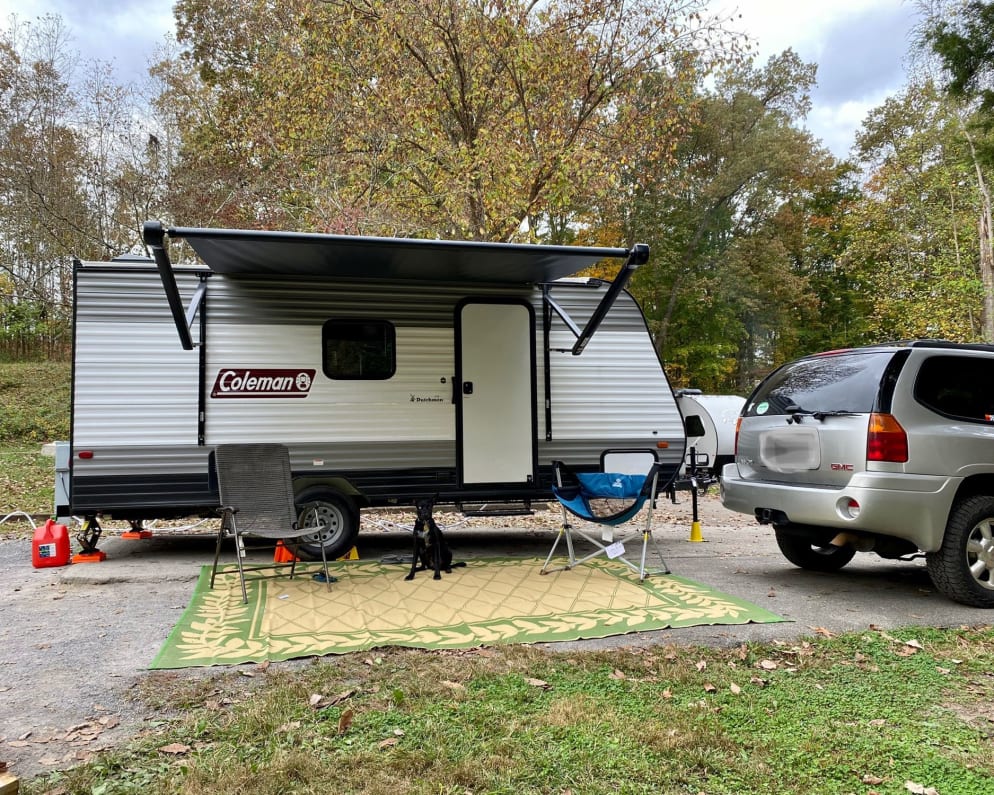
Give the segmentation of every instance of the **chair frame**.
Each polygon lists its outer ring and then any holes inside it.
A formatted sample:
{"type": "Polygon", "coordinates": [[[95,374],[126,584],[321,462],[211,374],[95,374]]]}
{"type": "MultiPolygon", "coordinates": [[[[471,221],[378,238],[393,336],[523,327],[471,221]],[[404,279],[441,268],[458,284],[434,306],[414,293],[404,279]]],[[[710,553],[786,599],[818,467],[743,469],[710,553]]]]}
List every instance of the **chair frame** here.
{"type": "Polygon", "coordinates": [[[640,582],[653,575],[667,575],[671,573],[652,533],[652,522],[655,503],[659,490],[660,464],[654,463],[646,475],[641,491],[630,507],[600,521],[591,516],[584,516],[568,508],[565,502],[559,498],[559,492],[565,485],[564,474],[570,472],[562,461],[554,461],[553,466],[556,482],[554,491],[561,506],[562,522],[553,545],[539,573],[545,574],[572,569],[600,555],[621,562],[638,575],[640,582]],[[647,503],[648,507],[638,562],[634,563],[626,557],[623,543],[614,539],[612,528],[635,516],[647,503]],[[587,522],[605,527],[599,539],[572,524],[569,517],[570,513],[587,522]],[[581,557],[577,557],[574,545],[574,535],[579,536],[594,547],[594,551],[581,557]],[[559,546],[564,540],[566,548],[566,564],[549,568],[559,546]],[[657,568],[649,568],[647,562],[650,543],[659,559],[661,565],[657,568]]]}
{"type": "MultiPolygon", "coordinates": [[[[223,540],[230,537],[234,539],[236,560],[244,603],[248,603],[247,580],[278,578],[289,569],[289,580],[295,576],[297,559],[295,541],[306,535],[320,532],[323,526],[317,518],[317,512],[304,506],[299,515],[318,521],[300,524],[294,502],[289,453],[284,445],[267,443],[218,445],[212,458],[222,504],[219,509],[221,524],[218,532],[210,582],[210,588],[214,587],[223,540]],[[246,566],[244,560],[246,553],[244,541],[246,537],[269,539],[275,542],[282,541],[292,554],[291,561],[270,563],[246,566]],[[274,513],[289,526],[257,529],[253,520],[256,511],[268,512],[265,507],[271,507],[274,513]],[[267,479],[275,504],[263,507],[254,502],[253,486],[259,478],[267,479]],[[251,483],[228,470],[229,461],[258,462],[258,475],[253,470],[251,483]],[[238,521],[239,512],[243,514],[250,529],[240,529],[238,521]]],[[[321,554],[325,582],[329,590],[334,579],[329,572],[327,556],[322,544],[321,554]]],[[[273,521],[272,516],[263,516],[266,523],[273,521]]]]}

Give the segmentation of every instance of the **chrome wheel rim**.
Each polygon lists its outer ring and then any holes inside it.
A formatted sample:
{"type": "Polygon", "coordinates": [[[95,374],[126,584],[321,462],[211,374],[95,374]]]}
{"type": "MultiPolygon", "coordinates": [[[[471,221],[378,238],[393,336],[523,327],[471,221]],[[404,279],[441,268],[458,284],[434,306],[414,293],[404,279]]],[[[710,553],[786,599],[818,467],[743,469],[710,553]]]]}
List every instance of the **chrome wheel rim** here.
{"type": "Polygon", "coordinates": [[[994,528],[994,517],[982,520],[975,525],[968,536],[966,547],[967,566],[975,582],[983,588],[994,591],[994,528]]]}

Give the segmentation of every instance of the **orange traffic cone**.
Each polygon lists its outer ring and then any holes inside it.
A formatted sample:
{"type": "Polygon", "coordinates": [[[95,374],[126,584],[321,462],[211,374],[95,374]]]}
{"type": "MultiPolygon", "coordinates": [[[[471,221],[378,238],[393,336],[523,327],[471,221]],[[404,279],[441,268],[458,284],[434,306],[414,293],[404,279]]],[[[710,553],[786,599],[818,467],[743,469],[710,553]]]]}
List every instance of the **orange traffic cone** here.
{"type": "Polygon", "coordinates": [[[287,563],[299,560],[284,544],[282,540],[278,540],[276,545],[274,557],[274,562],[279,563],[287,563]]]}

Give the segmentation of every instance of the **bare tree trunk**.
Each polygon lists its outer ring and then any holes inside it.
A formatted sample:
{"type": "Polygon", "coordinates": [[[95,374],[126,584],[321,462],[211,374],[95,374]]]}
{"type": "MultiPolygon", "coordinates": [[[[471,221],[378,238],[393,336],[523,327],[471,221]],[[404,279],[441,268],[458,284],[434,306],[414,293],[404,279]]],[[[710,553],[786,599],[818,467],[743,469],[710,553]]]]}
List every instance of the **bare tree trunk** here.
{"type": "Polygon", "coordinates": [[[983,287],[983,297],[981,323],[983,342],[994,343],[994,225],[992,221],[991,197],[972,139],[962,120],[960,125],[968,143],[977,179],[981,205],[978,221],[979,271],[983,287]]]}

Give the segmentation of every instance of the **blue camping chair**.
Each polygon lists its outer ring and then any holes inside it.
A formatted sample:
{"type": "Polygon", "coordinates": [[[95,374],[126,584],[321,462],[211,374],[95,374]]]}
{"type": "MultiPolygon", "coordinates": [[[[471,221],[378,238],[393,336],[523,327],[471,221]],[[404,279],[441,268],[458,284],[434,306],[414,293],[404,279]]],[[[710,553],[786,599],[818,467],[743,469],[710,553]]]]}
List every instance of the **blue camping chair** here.
{"type": "Polygon", "coordinates": [[[540,573],[568,570],[600,555],[622,562],[638,574],[640,582],[652,574],[670,574],[669,570],[652,535],[652,520],[654,504],[660,485],[660,466],[653,451],[606,451],[601,469],[626,468],[612,465],[615,461],[630,468],[640,463],[649,465],[646,474],[634,474],[624,471],[608,471],[589,473],[574,473],[561,461],[553,461],[554,479],[553,492],[562,509],[562,525],[540,573]],[[628,559],[623,540],[615,540],[613,528],[632,520],[647,503],[648,509],[637,563],[628,559]],[[569,518],[570,514],[589,523],[601,525],[600,539],[572,525],[569,518]],[[574,546],[574,536],[579,536],[595,548],[593,552],[577,558],[574,546]],[[566,545],[566,564],[553,568],[549,567],[562,540],[566,545]],[[650,542],[659,560],[661,567],[651,569],[646,566],[650,542]],[[621,458],[612,458],[612,453],[620,454],[621,458]]]}

